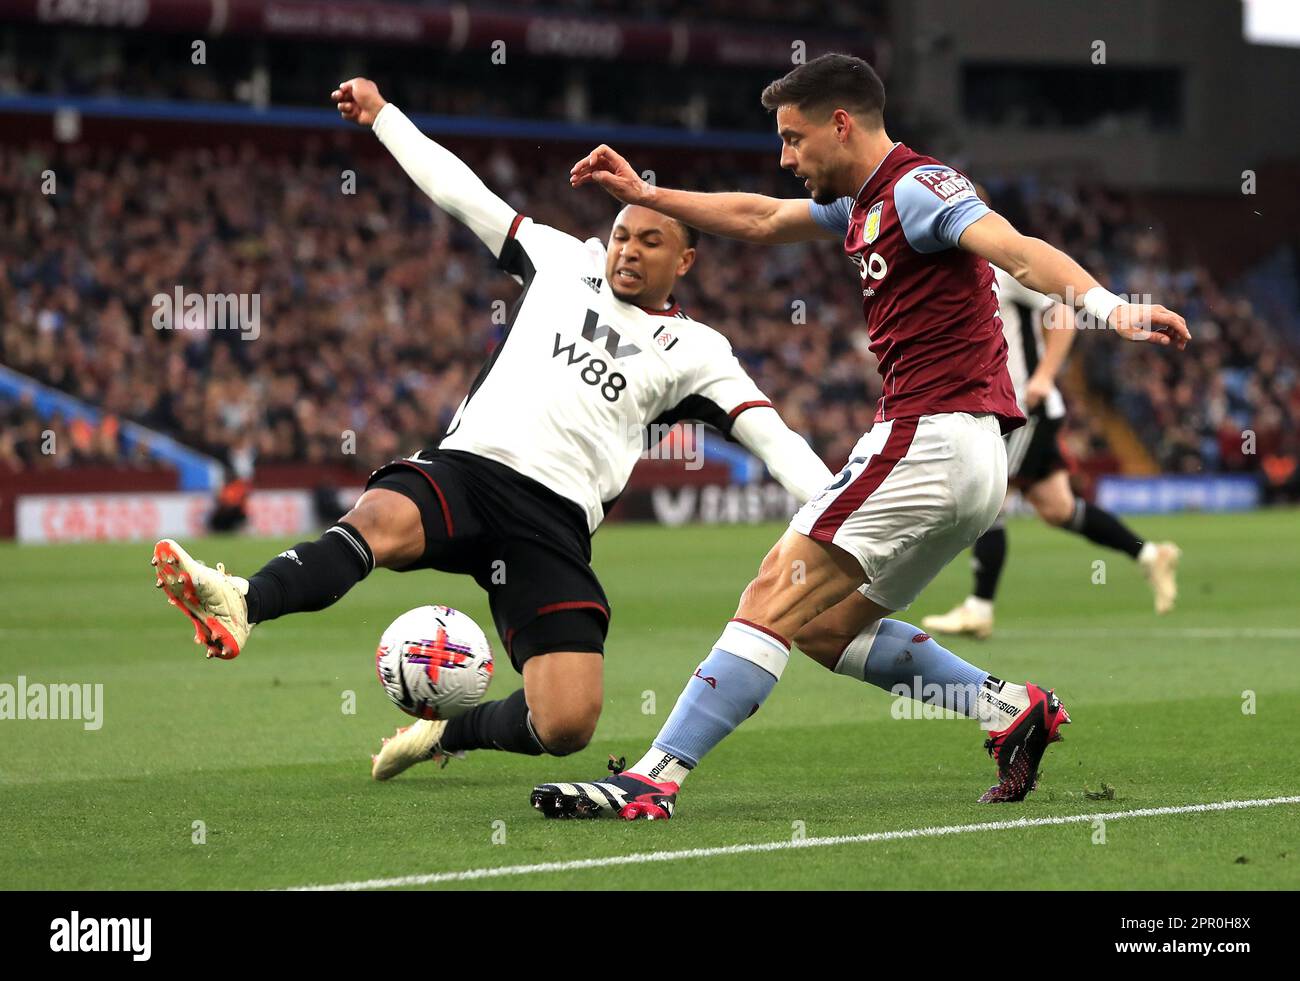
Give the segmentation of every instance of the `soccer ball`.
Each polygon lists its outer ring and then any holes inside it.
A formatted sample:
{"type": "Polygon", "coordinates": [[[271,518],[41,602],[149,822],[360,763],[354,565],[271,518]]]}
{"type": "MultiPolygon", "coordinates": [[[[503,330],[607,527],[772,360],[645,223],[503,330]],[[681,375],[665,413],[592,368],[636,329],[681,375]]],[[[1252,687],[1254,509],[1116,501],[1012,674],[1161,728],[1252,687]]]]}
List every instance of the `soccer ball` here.
{"type": "Polygon", "coordinates": [[[383,633],[376,654],[376,669],[381,685],[394,704],[404,712],[426,720],[451,719],[466,712],[481,700],[491,680],[494,664],[490,645],[482,630],[468,615],[444,606],[423,606],[401,614],[383,633]]]}

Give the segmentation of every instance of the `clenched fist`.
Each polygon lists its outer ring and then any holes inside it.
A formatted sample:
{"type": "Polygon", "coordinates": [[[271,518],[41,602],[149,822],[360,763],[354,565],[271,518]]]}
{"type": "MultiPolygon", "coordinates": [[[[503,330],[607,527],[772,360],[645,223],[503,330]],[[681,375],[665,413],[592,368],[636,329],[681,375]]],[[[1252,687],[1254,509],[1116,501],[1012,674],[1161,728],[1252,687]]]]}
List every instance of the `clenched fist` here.
{"type": "Polygon", "coordinates": [[[371,126],[379,112],[386,103],[374,82],[368,79],[358,77],[344,82],[330,95],[343,118],[361,125],[371,126]]]}

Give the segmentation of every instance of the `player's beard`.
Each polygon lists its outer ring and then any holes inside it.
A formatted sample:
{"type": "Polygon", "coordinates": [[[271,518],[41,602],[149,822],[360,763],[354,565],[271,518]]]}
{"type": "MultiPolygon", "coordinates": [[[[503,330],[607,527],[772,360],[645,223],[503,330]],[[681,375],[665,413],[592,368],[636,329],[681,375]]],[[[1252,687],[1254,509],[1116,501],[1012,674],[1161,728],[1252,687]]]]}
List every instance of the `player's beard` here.
{"type": "Polygon", "coordinates": [[[613,277],[610,277],[610,287],[611,291],[618,300],[626,303],[639,304],[644,294],[644,282],[640,288],[632,289],[625,288],[618,285],[613,277]]]}
{"type": "Polygon", "coordinates": [[[644,284],[638,289],[621,290],[611,283],[611,292],[621,302],[647,308],[655,306],[648,301],[649,291],[644,284]]]}
{"type": "Polygon", "coordinates": [[[831,205],[844,196],[855,196],[858,190],[857,186],[852,186],[852,175],[842,163],[838,166],[834,163],[828,163],[813,177],[808,177],[810,196],[815,203],[822,205],[831,205]]]}
{"type": "Polygon", "coordinates": [[[831,205],[845,195],[851,195],[856,192],[842,190],[837,186],[845,182],[835,179],[841,175],[831,172],[829,169],[814,179],[809,182],[813,185],[810,189],[812,200],[816,203],[822,205],[831,205]]]}
{"type": "Polygon", "coordinates": [[[823,185],[818,185],[813,188],[811,196],[814,202],[821,205],[830,205],[837,201],[840,196],[828,190],[823,185]]]}

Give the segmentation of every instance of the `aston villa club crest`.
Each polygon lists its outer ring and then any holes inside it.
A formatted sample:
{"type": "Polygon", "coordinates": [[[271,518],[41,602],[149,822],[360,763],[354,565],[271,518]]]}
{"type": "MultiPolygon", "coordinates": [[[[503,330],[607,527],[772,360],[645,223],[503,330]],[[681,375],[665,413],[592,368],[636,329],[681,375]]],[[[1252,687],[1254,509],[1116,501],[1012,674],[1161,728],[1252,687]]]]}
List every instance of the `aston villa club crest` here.
{"type": "Polygon", "coordinates": [[[864,226],[864,243],[869,245],[879,237],[881,219],[883,208],[883,201],[874,204],[868,213],[864,226]]]}

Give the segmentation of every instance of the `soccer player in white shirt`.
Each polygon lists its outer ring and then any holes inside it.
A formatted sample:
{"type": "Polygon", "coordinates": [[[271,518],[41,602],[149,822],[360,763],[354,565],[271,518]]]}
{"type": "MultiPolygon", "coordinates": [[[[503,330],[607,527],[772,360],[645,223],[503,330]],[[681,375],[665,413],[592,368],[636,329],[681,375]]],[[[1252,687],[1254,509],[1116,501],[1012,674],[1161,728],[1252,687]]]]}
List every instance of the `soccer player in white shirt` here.
{"type": "Polygon", "coordinates": [[[672,298],[673,285],[695,262],[695,230],[645,207],[625,207],[617,214],[608,243],[583,241],[518,214],[455,156],[423,134],[365,78],[344,82],[332,96],[344,118],[371,128],[415,183],[442,209],[465,224],[523,287],[503,337],[476,379],[438,446],[376,470],[356,506],[314,542],[299,542],[246,581],[192,559],[171,539],[155,545],[156,583],[189,618],[209,656],[230,659],[242,652],[253,624],[295,612],[324,609],[377,567],[406,571],[423,567],[470,575],[487,591],[496,629],[525,686],[503,700],[485,702],[452,721],[419,721],[384,742],[371,773],[384,780],[417,762],[484,748],[561,756],[582,749],[592,736],[602,705],[603,650],[611,610],[590,563],[590,538],[627,481],[649,433],[686,418],[708,423],[752,451],[802,504],[831,480],[831,473],[800,436],[789,430],[737,360],[724,336],[688,316],[672,298]]]}

